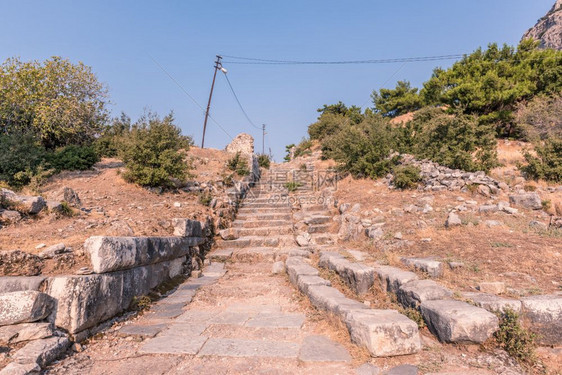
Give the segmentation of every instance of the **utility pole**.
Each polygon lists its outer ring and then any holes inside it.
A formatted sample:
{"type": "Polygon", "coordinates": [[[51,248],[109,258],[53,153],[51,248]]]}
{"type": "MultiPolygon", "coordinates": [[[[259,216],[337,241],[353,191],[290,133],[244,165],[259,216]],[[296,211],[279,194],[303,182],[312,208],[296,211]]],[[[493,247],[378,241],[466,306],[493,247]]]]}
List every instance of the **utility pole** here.
{"type": "Polygon", "coordinates": [[[205,135],[208,118],[210,109],[211,102],[214,86],[218,69],[222,69],[222,65],[221,62],[222,56],[218,55],[216,55],[215,67],[213,79],[210,93],[204,121],[203,132],[202,139],[201,148],[204,148],[205,135]]]}
{"type": "Polygon", "coordinates": [[[266,125],[264,124],[262,124],[262,155],[266,154],[265,153],[265,136],[266,132],[265,131],[266,125]]]}

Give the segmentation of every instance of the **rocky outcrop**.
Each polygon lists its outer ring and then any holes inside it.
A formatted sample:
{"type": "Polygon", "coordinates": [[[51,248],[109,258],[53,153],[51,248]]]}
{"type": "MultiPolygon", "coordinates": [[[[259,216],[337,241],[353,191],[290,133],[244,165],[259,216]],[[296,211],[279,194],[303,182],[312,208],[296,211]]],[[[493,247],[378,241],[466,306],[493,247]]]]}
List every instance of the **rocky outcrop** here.
{"type": "Polygon", "coordinates": [[[540,48],[550,48],[560,50],[562,50],[562,0],[557,0],[553,7],[551,9],[545,16],[538,20],[537,24],[524,34],[522,39],[526,39],[531,38],[540,41],[540,48]]]}
{"type": "MultiPolygon", "coordinates": [[[[452,169],[428,160],[417,160],[411,155],[403,154],[400,162],[404,165],[412,165],[420,169],[421,182],[423,185],[423,190],[430,191],[441,191],[445,190],[456,191],[464,191],[468,190],[470,186],[477,186],[481,194],[485,195],[496,194],[502,188],[506,190],[507,186],[488,176],[483,171],[473,172],[468,172],[457,169],[452,169]]],[[[390,184],[392,184],[392,174],[387,177],[390,184]]]]}
{"type": "Polygon", "coordinates": [[[250,135],[245,133],[241,133],[234,138],[231,143],[227,145],[225,151],[231,153],[236,153],[240,152],[242,154],[248,155],[254,153],[254,138],[250,135]]]}

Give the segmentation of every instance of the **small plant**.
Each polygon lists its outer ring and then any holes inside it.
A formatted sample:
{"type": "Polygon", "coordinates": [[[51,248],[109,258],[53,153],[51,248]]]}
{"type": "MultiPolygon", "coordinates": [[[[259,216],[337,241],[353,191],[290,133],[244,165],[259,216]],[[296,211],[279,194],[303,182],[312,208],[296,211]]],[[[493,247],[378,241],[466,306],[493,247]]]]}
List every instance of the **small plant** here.
{"type": "Polygon", "coordinates": [[[407,317],[417,323],[418,327],[421,329],[425,327],[426,325],[422,315],[417,309],[411,308],[405,308],[403,312],[407,317]]]}
{"type": "Polygon", "coordinates": [[[395,187],[399,189],[412,189],[416,188],[421,179],[420,173],[420,169],[414,166],[409,165],[407,166],[398,166],[393,169],[393,175],[394,177],[393,182],[395,187]]]}
{"type": "Polygon", "coordinates": [[[495,334],[495,337],[499,345],[509,354],[523,363],[533,365],[536,361],[536,357],[535,350],[536,346],[535,341],[536,336],[522,327],[519,320],[519,315],[511,309],[504,309],[504,312],[497,314],[500,320],[499,329],[495,334]]]}
{"type": "Polygon", "coordinates": [[[64,200],[61,204],[59,210],[58,208],[58,213],[62,216],[67,217],[71,217],[75,215],[75,213],[72,207],[70,207],[69,203],[65,201],[64,200]]]}
{"type": "Polygon", "coordinates": [[[285,186],[288,190],[289,192],[293,192],[297,190],[301,185],[300,183],[293,181],[292,181],[285,183],[284,187],[285,186]]]}
{"type": "Polygon", "coordinates": [[[233,157],[227,161],[227,168],[232,171],[236,172],[239,176],[245,176],[250,174],[250,170],[249,170],[247,161],[243,159],[240,153],[241,152],[237,152],[234,157],[233,157]]]}
{"type": "Polygon", "coordinates": [[[270,155],[263,154],[259,154],[258,157],[258,163],[261,168],[268,169],[270,168],[271,160],[269,156],[270,155]]]}
{"type": "Polygon", "coordinates": [[[536,191],[536,186],[529,184],[525,184],[523,188],[524,188],[524,191],[528,192],[532,192],[536,191]]]}
{"type": "Polygon", "coordinates": [[[222,177],[222,181],[225,187],[230,187],[234,186],[234,183],[233,174],[223,174],[222,177]]]}
{"type": "Polygon", "coordinates": [[[493,242],[492,244],[491,242],[491,247],[498,248],[502,247],[506,248],[510,248],[514,247],[513,245],[509,243],[499,242],[493,242]]]}
{"type": "Polygon", "coordinates": [[[307,171],[307,167],[306,163],[302,163],[301,165],[300,163],[299,170],[305,172],[307,171]]]}
{"type": "Polygon", "coordinates": [[[199,203],[205,206],[210,206],[210,204],[213,198],[211,193],[209,192],[201,192],[199,195],[199,203]]]}
{"type": "Polygon", "coordinates": [[[547,211],[548,210],[551,208],[551,201],[549,200],[542,200],[541,203],[543,210],[547,211]]]}
{"type": "Polygon", "coordinates": [[[152,299],[148,296],[135,296],[132,301],[131,304],[131,310],[140,311],[146,310],[150,307],[152,303],[152,299]]]}

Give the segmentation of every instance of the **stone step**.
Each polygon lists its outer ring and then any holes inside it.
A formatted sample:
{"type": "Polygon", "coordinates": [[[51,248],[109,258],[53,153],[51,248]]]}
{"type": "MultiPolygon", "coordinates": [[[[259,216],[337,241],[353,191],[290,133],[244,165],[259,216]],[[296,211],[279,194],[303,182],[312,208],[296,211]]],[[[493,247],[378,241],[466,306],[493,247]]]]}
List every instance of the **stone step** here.
{"type": "Polygon", "coordinates": [[[273,207],[266,207],[262,208],[240,208],[238,211],[239,214],[290,214],[292,210],[288,207],[277,208],[273,207]]]}
{"type": "Polygon", "coordinates": [[[281,247],[277,248],[273,247],[247,247],[245,248],[233,249],[232,260],[241,263],[270,262],[283,261],[289,257],[296,256],[307,258],[312,254],[310,251],[300,248],[286,247],[281,247]]]}
{"type": "Polygon", "coordinates": [[[318,204],[312,205],[303,204],[302,207],[301,205],[303,211],[308,212],[325,212],[330,210],[323,205],[318,204]]]}
{"type": "Polygon", "coordinates": [[[278,235],[293,234],[293,227],[286,224],[282,226],[277,226],[250,228],[236,228],[236,232],[241,236],[265,236],[278,235]]]}
{"type": "Polygon", "coordinates": [[[320,267],[335,271],[342,280],[358,295],[365,295],[374,284],[375,278],[374,268],[360,263],[351,262],[338,253],[326,251],[322,251],[318,264],[320,267]]]}
{"type": "Polygon", "coordinates": [[[324,224],[328,223],[332,221],[332,216],[322,215],[309,215],[311,216],[307,216],[304,220],[304,223],[308,225],[317,225],[324,224]]]}
{"type": "Polygon", "coordinates": [[[251,236],[241,237],[235,240],[224,241],[222,247],[240,248],[247,247],[272,247],[287,246],[291,246],[295,245],[295,241],[293,235],[281,235],[277,236],[266,237],[260,236],[251,236]]]}
{"type": "Polygon", "coordinates": [[[279,203],[274,201],[270,202],[264,202],[262,203],[249,201],[251,202],[245,202],[241,205],[240,209],[251,208],[249,209],[260,208],[268,208],[278,210],[276,209],[290,208],[288,204],[289,203],[282,203],[284,202],[279,203]]]}
{"type": "Polygon", "coordinates": [[[312,234],[312,238],[311,242],[316,245],[333,245],[337,242],[336,241],[333,235],[327,234],[312,234]]]}
{"type": "Polygon", "coordinates": [[[311,234],[316,233],[325,233],[329,231],[329,225],[309,225],[307,228],[307,232],[311,234]]]}
{"type": "Polygon", "coordinates": [[[236,220],[232,222],[232,228],[252,228],[271,227],[288,226],[292,227],[290,220],[236,220]]]}
{"type": "Polygon", "coordinates": [[[261,213],[259,214],[243,213],[237,215],[237,219],[242,220],[285,220],[292,223],[292,217],[290,213],[261,213]]]}

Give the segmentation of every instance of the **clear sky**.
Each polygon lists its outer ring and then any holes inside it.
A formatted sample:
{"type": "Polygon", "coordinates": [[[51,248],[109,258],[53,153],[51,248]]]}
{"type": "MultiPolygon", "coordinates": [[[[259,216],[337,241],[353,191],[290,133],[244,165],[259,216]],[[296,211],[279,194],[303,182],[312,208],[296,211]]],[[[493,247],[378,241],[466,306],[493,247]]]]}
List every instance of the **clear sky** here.
{"type": "MultiPolygon", "coordinates": [[[[122,110],[135,120],[146,107],[163,115],[173,109],[179,126],[200,145],[204,114],[149,57],[154,57],[203,107],[207,102],[216,54],[276,59],[309,60],[350,60],[396,58],[466,53],[492,42],[517,44],[523,33],[551,8],[555,0],[373,0],[369,1],[297,0],[115,1],[1,0],[0,60],[17,55],[24,60],[43,59],[57,55],[88,64],[109,89],[112,113],[118,115],[122,110]]],[[[450,62],[425,62],[405,64],[320,66],[289,65],[225,65],[232,84],[251,119],[257,124],[267,123],[266,149],[271,148],[277,161],[282,160],[285,145],[298,142],[306,133],[307,126],[316,120],[318,107],[340,101],[365,107],[371,105],[369,94],[386,82],[386,87],[393,87],[397,79],[408,79],[417,87],[427,79],[436,65],[448,66],[450,62]]],[[[256,137],[256,148],[261,151],[261,131],[250,127],[231,94],[224,78],[218,74],[211,114],[232,136],[246,131],[256,137]]],[[[222,148],[231,140],[215,123],[209,122],[205,146],[222,148]]]]}

